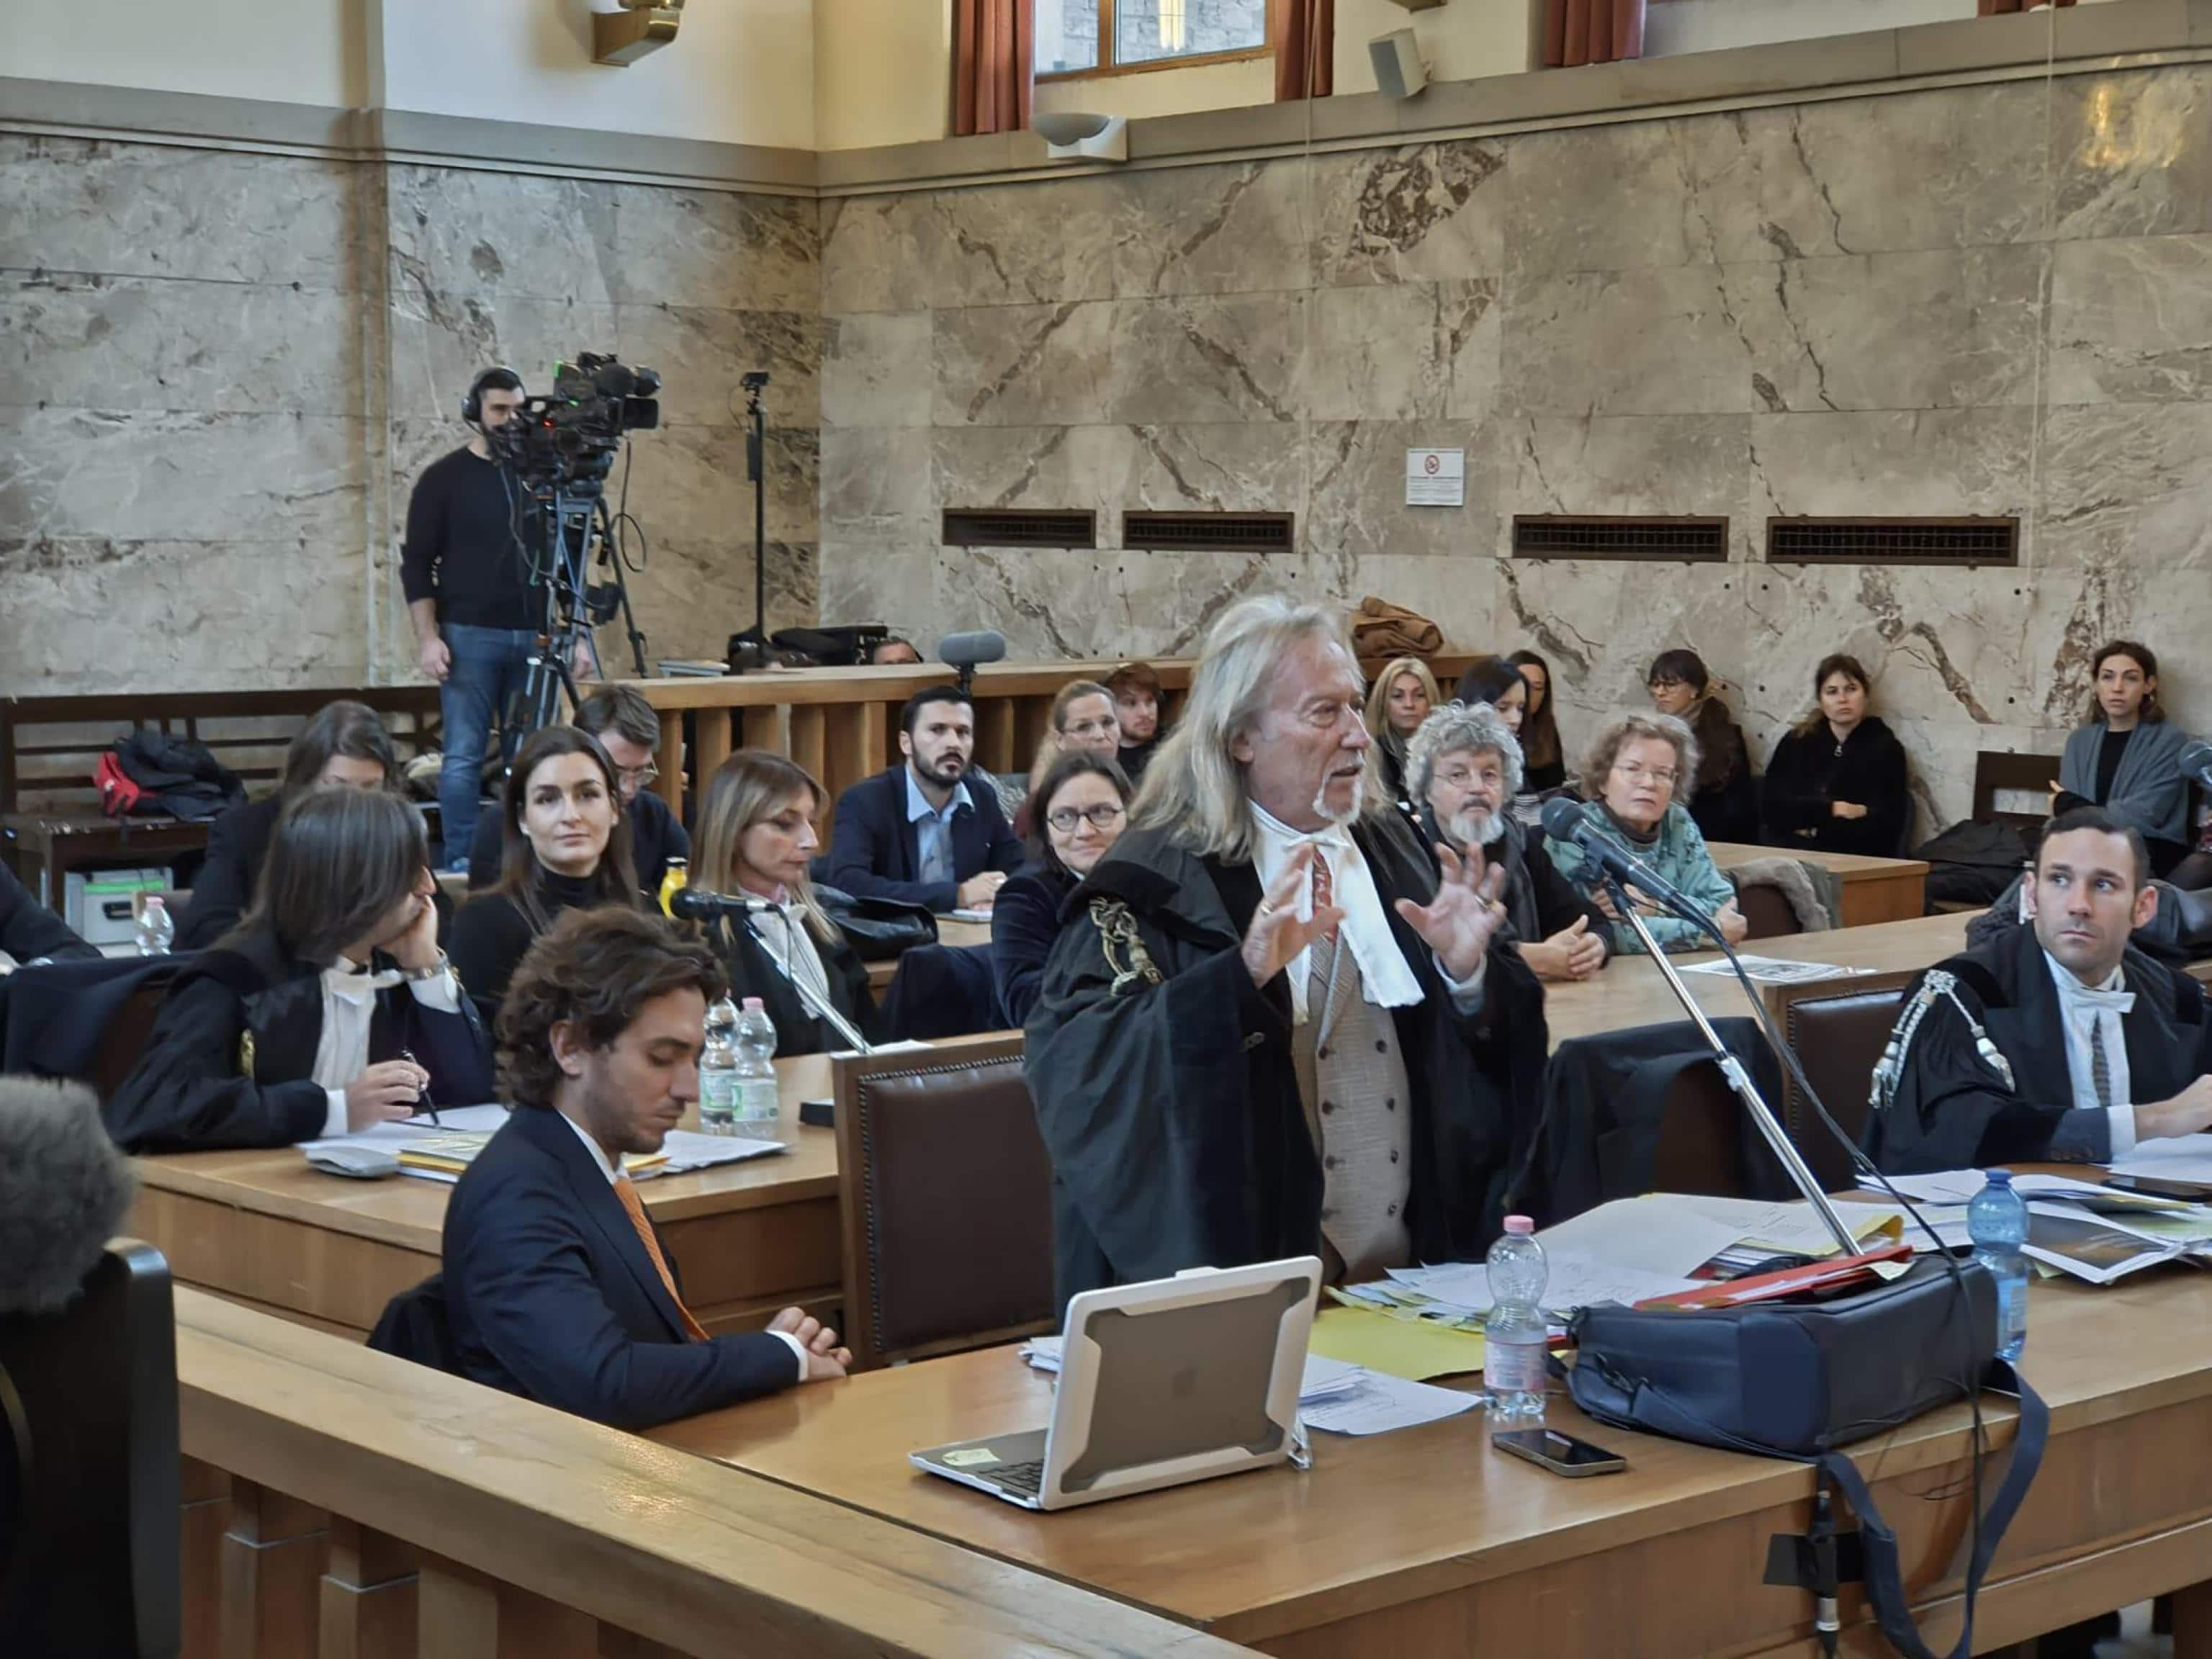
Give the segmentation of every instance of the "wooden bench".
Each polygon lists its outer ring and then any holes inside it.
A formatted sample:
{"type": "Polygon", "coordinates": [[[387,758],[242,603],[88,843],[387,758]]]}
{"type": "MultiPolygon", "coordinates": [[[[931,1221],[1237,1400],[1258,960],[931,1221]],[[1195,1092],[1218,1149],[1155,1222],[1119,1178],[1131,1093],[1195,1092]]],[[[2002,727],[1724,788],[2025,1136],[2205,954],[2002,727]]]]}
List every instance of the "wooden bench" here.
{"type": "Polygon", "coordinates": [[[0,838],[16,872],[51,908],[62,909],[67,874],[74,870],[132,864],[169,865],[204,849],[208,826],[161,817],[118,821],[104,817],[93,777],[100,754],[121,736],[141,728],[202,742],[255,793],[280,777],[285,748],[309,717],[332,700],[356,700],[373,707],[386,721],[403,760],[439,745],[439,688],[427,684],[399,686],[40,696],[0,699],[0,838]]]}

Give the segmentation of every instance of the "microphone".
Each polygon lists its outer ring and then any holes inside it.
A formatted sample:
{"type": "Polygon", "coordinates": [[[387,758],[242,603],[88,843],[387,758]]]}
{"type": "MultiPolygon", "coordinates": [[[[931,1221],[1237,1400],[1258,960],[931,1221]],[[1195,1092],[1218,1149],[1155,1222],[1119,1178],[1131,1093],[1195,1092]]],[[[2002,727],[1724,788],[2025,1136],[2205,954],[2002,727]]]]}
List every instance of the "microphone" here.
{"type": "Polygon", "coordinates": [[[670,897],[669,910],[674,919],[705,922],[725,917],[743,917],[746,915],[778,912],[779,907],[771,902],[750,896],[726,895],[688,885],[677,890],[670,897]]]}
{"type": "Polygon", "coordinates": [[[994,629],[948,635],[939,643],[939,659],[967,673],[981,664],[1003,660],[1008,653],[1005,635],[994,629]]]}
{"type": "Polygon", "coordinates": [[[130,1164],[107,1135],[94,1094],[80,1085],[18,1077],[0,1079],[0,1316],[53,1312],[71,1302],[122,1224],[135,1196],[137,1182],[130,1164]]]}
{"type": "Polygon", "coordinates": [[[2183,773],[2195,779],[2203,788],[2212,792],[2212,741],[2199,739],[2185,745],[2179,758],[2179,767],[2183,773]]]}
{"type": "Polygon", "coordinates": [[[1685,918],[1705,926],[1711,921],[1704,909],[1593,822],[1586,805],[1556,796],[1545,804],[1540,817],[1547,836],[1576,845],[1606,872],[1685,918]]]}

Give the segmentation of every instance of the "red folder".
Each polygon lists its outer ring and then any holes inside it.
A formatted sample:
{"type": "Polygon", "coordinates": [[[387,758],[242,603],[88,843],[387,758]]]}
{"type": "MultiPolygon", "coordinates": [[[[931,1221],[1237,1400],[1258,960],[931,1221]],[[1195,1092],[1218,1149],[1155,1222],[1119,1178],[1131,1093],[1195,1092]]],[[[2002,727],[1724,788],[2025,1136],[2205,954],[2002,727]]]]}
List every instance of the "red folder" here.
{"type": "Polygon", "coordinates": [[[1797,1267],[1717,1282],[1695,1290],[1648,1299],[1634,1304],[1640,1309],[1716,1309],[1809,1293],[1827,1294],[1877,1277],[1874,1270],[1878,1264],[1911,1258],[1913,1252],[1910,1244],[1893,1243],[1856,1255],[1826,1259],[1797,1267]]]}

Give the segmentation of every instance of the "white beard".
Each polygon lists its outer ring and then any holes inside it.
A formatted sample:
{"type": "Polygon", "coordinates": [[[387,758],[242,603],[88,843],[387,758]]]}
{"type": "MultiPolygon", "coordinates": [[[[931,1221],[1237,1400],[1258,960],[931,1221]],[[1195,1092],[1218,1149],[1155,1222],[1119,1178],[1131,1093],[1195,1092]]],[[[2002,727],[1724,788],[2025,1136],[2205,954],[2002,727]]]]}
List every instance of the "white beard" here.
{"type": "Polygon", "coordinates": [[[1467,808],[1445,822],[1444,828],[1462,851],[1469,846],[1494,844],[1504,837],[1506,824],[1504,812],[1486,813],[1476,808],[1467,808]]]}
{"type": "Polygon", "coordinates": [[[1354,780],[1349,806],[1340,812],[1332,811],[1327,803],[1328,786],[1326,781],[1316,793],[1311,805],[1313,815],[1339,827],[1358,819],[1364,801],[1364,774],[1354,780]]]}

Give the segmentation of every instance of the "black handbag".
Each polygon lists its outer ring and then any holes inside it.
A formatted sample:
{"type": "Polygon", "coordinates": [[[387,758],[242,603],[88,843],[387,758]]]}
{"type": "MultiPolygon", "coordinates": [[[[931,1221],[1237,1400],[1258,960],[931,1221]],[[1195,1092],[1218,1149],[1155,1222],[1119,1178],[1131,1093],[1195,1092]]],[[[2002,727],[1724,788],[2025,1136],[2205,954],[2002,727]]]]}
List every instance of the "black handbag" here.
{"type": "Polygon", "coordinates": [[[878,897],[858,896],[818,884],[814,889],[816,897],[863,961],[891,961],[909,949],[938,942],[936,918],[924,907],[878,897]]]}
{"type": "Polygon", "coordinates": [[[1972,1652],[1973,1601],[1986,1568],[2039,1466],[2048,1431],[2048,1408],[2008,1362],[1996,1358],[1996,1286],[1979,1263],[1923,1258],[1898,1280],[1864,1293],[1798,1304],[1760,1303],[1715,1310],[1637,1310],[1610,1304],[1580,1310],[1571,1328],[1577,1352],[1567,1381],[1574,1401],[1595,1420],[1728,1449],[1812,1462],[1821,1473],[1812,1535],[1776,1540],[1766,1582],[1803,1584],[1820,1599],[1819,1629],[1832,1638],[1834,1589],[1838,1577],[1862,1577],[1884,1636],[1907,1659],[1931,1659],[1907,1605],[1896,1542],[1852,1461],[1838,1449],[1966,1395],[1970,1378],[2019,1395],[2019,1425],[2009,1470],[1982,1515],[1966,1580],[1966,1622],[1952,1659],[1972,1652]],[[1859,1522],[1858,1534],[1837,1535],[1828,1523],[1831,1489],[1842,1492],[1859,1522]]]}

